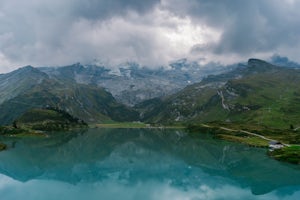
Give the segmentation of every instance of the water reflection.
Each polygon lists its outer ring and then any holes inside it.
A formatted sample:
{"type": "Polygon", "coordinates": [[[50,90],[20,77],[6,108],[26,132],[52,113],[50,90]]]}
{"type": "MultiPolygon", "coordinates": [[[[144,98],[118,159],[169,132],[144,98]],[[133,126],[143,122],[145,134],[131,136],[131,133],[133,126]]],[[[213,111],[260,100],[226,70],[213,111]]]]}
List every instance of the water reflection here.
{"type": "Polygon", "coordinates": [[[189,134],[181,130],[119,129],[90,129],[85,132],[63,133],[57,133],[48,138],[4,139],[11,149],[0,153],[0,172],[5,180],[6,176],[31,186],[38,182],[71,184],[74,189],[82,185],[105,184],[116,184],[115,188],[136,188],[142,183],[151,185],[153,182],[171,190],[175,188],[181,188],[180,192],[187,191],[202,191],[202,193],[215,193],[216,189],[222,190],[227,187],[226,194],[231,190],[235,190],[247,196],[250,188],[253,194],[264,194],[276,190],[276,195],[293,194],[300,189],[300,167],[278,162],[267,157],[264,149],[256,149],[233,143],[213,139],[210,135],[196,134],[189,134]]]}

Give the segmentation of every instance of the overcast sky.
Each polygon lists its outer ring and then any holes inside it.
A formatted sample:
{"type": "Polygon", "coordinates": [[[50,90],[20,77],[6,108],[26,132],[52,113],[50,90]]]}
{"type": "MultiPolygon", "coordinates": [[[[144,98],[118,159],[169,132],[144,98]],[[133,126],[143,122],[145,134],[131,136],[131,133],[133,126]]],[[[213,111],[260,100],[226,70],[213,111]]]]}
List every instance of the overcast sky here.
{"type": "Polygon", "coordinates": [[[276,53],[284,56],[288,56],[291,60],[300,61],[300,1],[294,0],[108,0],[0,0],[0,72],[6,72],[24,65],[43,66],[59,66],[79,62],[86,63],[96,59],[114,64],[130,61],[136,61],[143,65],[155,66],[164,65],[171,61],[185,57],[204,63],[212,61],[228,64],[240,61],[246,61],[249,57],[267,58],[276,53]]]}

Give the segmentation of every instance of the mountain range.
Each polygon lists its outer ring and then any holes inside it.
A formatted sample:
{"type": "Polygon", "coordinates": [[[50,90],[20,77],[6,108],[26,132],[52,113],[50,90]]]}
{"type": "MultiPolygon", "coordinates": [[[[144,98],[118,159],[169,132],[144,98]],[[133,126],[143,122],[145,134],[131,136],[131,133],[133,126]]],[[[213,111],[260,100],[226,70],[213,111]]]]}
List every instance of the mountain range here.
{"type": "Polygon", "coordinates": [[[6,74],[0,74],[0,124],[10,124],[25,112],[33,108],[56,107],[69,113],[75,117],[90,123],[95,123],[113,121],[143,121],[149,123],[161,124],[184,123],[194,123],[212,121],[224,121],[231,122],[252,123],[276,127],[285,127],[291,124],[299,126],[300,106],[300,68],[298,64],[280,56],[274,56],[270,63],[257,59],[249,59],[248,63],[232,65],[226,67],[213,64],[202,66],[184,59],[172,63],[167,67],[152,69],[142,67],[135,63],[127,63],[111,69],[95,64],[83,65],[78,63],[73,65],[62,67],[45,67],[35,68],[31,66],[27,66],[6,74]]]}
{"type": "Polygon", "coordinates": [[[38,69],[50,76],[49,77],[61,80],[66,80],[87,85],[95,85],[104,88],[113,95],[116,100],[128,106],[132,106],[145,100],[146,100],[171,94],[176,92],[190,84],[198,82],[204,77],[210,74],[218,74],[226,72],[235,67],[235,65],[231,66],[224,66],[213,63],[201,66],[196,62],[192,62],[186,59],[182,59],[171,63],[167,66],[153,69],[141,66],[136,63],[127,63],[121,64],[115,67],[109,68],[100,63],[94,63],[83,65],[79,63],[73,65],[61,67],[42,67],[38,69]]]}
{"type": "Polygon", "coordinates": [[[179,92],[175,94],[158,99],[146,101],[136,106],[141,112],[144,121],[155,123],[190,123],[220,121],[256,124],[281,128],[287,128],[291,125],[300,125],[300,72],[299,68],[290,68],[278,66],[256,59],[249,59],[247,65],[239,65],[236,69],[224,74],[208,76],[198,83],[190,85],[179,92]]]}
{"type": "Polygon", "coordinates": [[[49,75],[37,69],[30,66],[26,66],[10,73],[6,74],[0,76],[0,84],[1,88],[0,93],[0,120],[1,124],[10,124],[10,123],[28,110],[35,108],[52,107],[56,107],[66,111],[72,115],[80,119],[83,119],[88,122],[95,122],[111,120],[120,121],[129,121],[137,119],[138,113],[135,111],[122,104],[117,102],[111,94],[102,88],[97,86],[80,84],[67,79],[58,79],[50,77],[49,75]]]}

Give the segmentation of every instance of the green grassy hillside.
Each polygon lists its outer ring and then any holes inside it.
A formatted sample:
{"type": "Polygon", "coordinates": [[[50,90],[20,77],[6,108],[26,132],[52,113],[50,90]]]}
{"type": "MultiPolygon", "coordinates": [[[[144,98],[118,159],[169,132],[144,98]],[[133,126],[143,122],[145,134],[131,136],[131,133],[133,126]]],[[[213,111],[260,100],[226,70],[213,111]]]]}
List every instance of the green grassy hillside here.
{"type": "Polygon", "coordinates": [[[250,59],[248,65],[237,69],[229,73],[215,76],[211,76],[205,79],[201,82],[187,87],[183,90],[175,94],[156,101],[161,103],[156,104],[150,101],[141,104],[136,108],[144,111],[144,121],[152,123],[191,123],[221,121],[254,124],[279,128],[300,127],[300,70],[274,66],[263,61],[255,59],[250,59]]]}

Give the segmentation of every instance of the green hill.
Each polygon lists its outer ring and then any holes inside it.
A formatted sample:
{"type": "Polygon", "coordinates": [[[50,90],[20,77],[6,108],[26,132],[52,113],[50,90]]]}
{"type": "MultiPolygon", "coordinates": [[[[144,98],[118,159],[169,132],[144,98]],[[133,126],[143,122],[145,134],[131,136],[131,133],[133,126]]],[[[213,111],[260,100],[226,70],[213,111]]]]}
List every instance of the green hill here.
{"type": "Polygon", "coordinates": [[[155,123],[161,123],[165,124],[174,123],[191,123],[221,121],[254,124],[269,126],[276,128],[288,128],[292,125],[294,127],[300,126],[300,70],[275,66],[264,61],[254,59],[250,59],[247,66],[241,66],[232,72],[215,76],[210,76],[199,83],[192,85],[173,95],[158,100],[145,102],[135,107],[143,112],[144,121],[155,123]]]}
{"type": "Polygon", "coordinates": [[[33,109],[29,110],[26,112],[16,120],[13,123],[13,127],[19,129],[25,129],[36,130],[49,131],[68,130],[72,128],[79,128],[86,127],[87,125],[84,121],[72,116],[68,113],[62,110],[60,110],[56,108],[47,108],[43,109],[33,109]]]}
{"type": "MultiPolygon", "coordinates": [[[[27,111],[23,114],[9,126],[0,126],[0,135],[7,136],[16,136],[20,137],[27,136],[45,136],[43,132],[45,131],[49,132],[50,131],[69,131],[73,129],[83,128],[87,128],[88,125],[82,120],[79,119],[62,110],[55,108],[47,107],[49,108],[37,109],[32,109],[27,111]]],[[[6,148],[5,144],[0,143],[0,151],[6,148]]]]}

